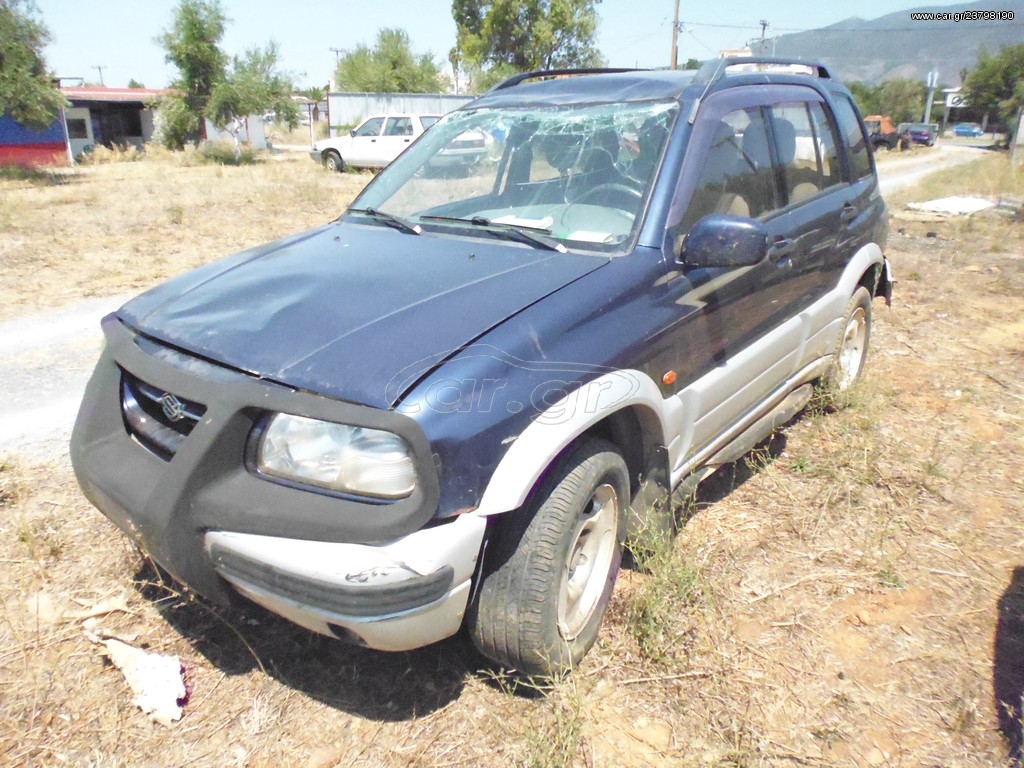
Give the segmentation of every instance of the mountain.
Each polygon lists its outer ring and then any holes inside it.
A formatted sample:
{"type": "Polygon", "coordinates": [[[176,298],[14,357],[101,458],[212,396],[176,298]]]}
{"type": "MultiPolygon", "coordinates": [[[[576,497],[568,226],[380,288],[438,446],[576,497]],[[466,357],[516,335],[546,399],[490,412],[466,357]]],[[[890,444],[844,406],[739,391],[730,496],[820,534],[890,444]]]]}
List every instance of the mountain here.
{"type": "Polygon", "coordinates": [[[927,6],[896,12],[871,20],[854,17],[821,29],[779,36],[774,42],[774,55],[816,60],[826,63],[836,76],[846,82],[858,81],[873,83],[892,78],[925,79],[929,71],[938,70],[940,83],[959,86],[961,69],[973,69],[982,48],[993,54],[1002,46],[1024,42],[1024,0],[980,0],[949,6],[927,6]],[[1013,20],[917,21],[910,14],[931,12],[953,14],[978,11],[1013,13],[1013,20]]]}

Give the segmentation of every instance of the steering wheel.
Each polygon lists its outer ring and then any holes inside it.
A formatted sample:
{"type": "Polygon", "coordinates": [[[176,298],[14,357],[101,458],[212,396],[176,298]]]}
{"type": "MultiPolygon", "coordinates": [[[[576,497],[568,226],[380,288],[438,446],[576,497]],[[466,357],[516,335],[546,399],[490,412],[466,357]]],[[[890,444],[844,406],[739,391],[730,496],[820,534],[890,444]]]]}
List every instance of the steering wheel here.
{"type": "Polygon", "coordinates": [[[598,198],[606,194],[611,198],[618,197],[620,201],[628,199],[627,206],[613,206],[631,212],[635,210],[643,195],[640,190],[626,184],[613,182],[598,185],[583,192],[572,200],[570,204],[574,205],[581,204],[592,198],[598,198]]]}

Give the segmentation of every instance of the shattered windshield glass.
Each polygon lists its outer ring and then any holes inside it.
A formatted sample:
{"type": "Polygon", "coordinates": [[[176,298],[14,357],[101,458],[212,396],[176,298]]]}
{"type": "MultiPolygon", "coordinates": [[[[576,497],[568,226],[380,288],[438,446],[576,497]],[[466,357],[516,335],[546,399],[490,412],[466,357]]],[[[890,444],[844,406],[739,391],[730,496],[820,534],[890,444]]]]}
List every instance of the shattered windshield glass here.
{"type": "Polygon", "coordinates": [[[615,252],[632,239],[638,227],[678,104],[673,101],[535,108],[498,108],[458,111],[445,116],[369,185],[352,208],[378,210],[425,228],[473,232],[517,229],[554,242],[559,250],[570,248],[615,252]]]}

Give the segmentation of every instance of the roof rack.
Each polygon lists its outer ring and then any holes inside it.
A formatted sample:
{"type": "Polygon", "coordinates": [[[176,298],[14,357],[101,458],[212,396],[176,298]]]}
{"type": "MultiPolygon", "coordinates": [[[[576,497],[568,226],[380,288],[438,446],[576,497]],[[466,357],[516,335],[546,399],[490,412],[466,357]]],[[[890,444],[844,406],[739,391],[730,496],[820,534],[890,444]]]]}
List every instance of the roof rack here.
{"type": "Polygon", "coordinates": [[[487,93],[492,93],[518,85],[526,80],[567,76],[598,74],[608,74],[640,71],[644,70],[633,68],[579,68],[575,69],[563,69],[541,70],[515,74],[491,88],[487,93]]]}
{"type": "Polygon", "coordinates": [[[693,103],[688,119],[689,124],[693,124],[702,101],[714,85],[726,76],[726,70],[731,66],[747,65],[779,67],[798,67],[812,70],[813,74],[822,79],[832,79],[830,72],[822,63],[778,57],[758,56],[732,56],[709,60],[703,63],[694,76],[692,84],[705,86],[702,93],[693,103]]]}
{"type": "Polygon", "coordinates": [[[767,56],[730,56],[705,61],[694,76],[693,83],[710,86],[725,76],[727,69],[732,66],[749,65],[763,65],[766,69],[781,67],[802,67],[810,69],[813,75],[821,79],[833,79],[827,67],[819,62],[781,57],[767,56]]]}

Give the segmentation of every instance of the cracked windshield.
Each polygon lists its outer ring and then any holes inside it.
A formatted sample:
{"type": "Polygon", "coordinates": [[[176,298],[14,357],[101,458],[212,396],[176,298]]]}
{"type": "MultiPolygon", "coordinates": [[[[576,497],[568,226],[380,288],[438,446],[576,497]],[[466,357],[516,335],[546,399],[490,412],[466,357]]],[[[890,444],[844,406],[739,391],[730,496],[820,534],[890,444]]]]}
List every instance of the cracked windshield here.
{"type": "Polygon", "coordinates": [[[546,236],[570,248],[613,252],[634,237],[677,106],[674,102],[625,104],[519,109],[484,109],[450,114],[433,127],[369,186],[354,207],[375,209],[427,227],[515,229],[546,236]]]}

